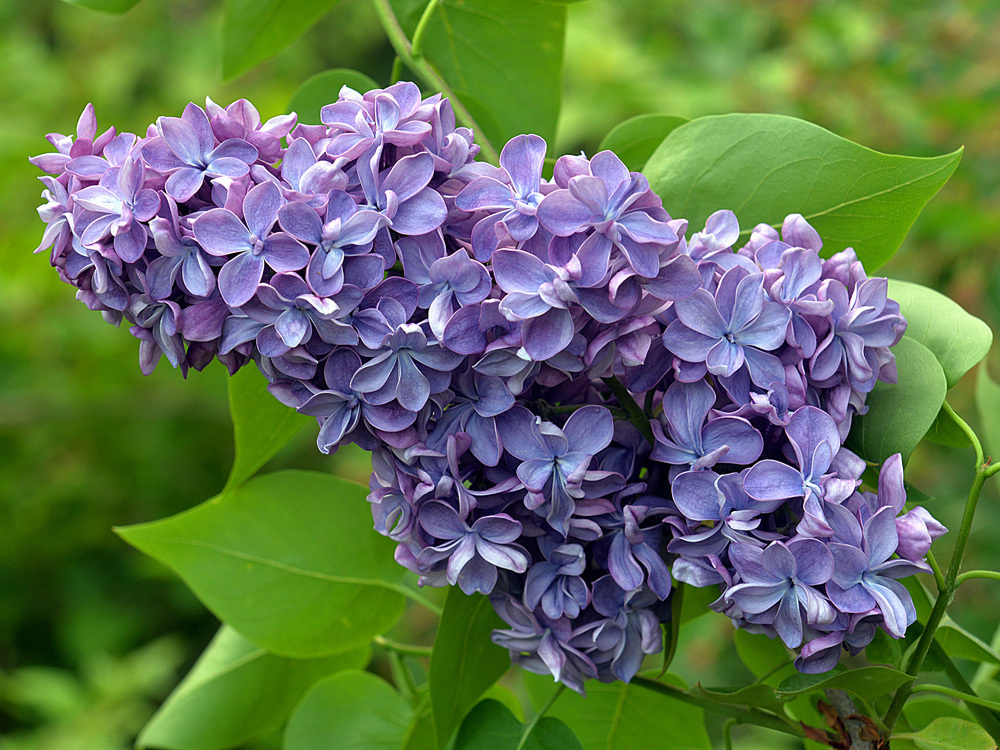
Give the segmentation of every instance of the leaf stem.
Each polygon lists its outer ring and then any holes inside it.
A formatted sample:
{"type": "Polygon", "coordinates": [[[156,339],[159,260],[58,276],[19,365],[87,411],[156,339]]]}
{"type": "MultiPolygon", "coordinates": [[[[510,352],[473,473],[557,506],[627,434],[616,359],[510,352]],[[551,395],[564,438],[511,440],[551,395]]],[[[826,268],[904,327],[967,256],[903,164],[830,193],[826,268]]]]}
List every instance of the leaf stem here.
{"type": "Polygon", "coordinates": [[[373,642],[388,651],[407,655],[423,657],[430,657],[432,652],[432,647],[400,643],[384,637],[380,635],[373,637],[373,642]]]}
{"type": "Polygon", "coordinates": [[[397,55],[394,58],[392,68],[391,70],[390,85],[397,83],[400,79],[402,75],[404,64],[402,58],[397,55]]]}
{"type": "Polygon", "coordinates": [[[411,54],[414,59],[422,59],[422,43],[424,35],[434,11],[440,3],[440,0],[429,0],[414,31],[411,43],[411,54]]]}
{"type": "Polygon", "coordinates": [[[651,445],[656,445],[650,425],[650,419],[639,406],[629,391],[615,376],[602,379],[625,410],[630,422],[638,429],[640,433],[651,445]]]}
{"type": "Polygon", "coordinates": [[[732,729],[740,723],[736,718],[730,718],[725,723],[723,727],[723,741],[725,750],[733,750],[732,739],[732,729]]]}
{"type": "Polygon", "coordinates": [[[975,477],[966,503],[953,554],[944,581],[944,588],[939,593],[925,627],[906,667],[906,672],[911,676],[911,680],[899,687],[896,692],[885,716],[884,722],[890,733],[901,712],[903,707],[913,688],[914,682],[933,643],[935,634],[953,597],[958,585],[957,581],[960,571],[976,510],[987,475],[987,468],[984,463],[977,466],[975,477]]]}
{"type": "Polygon", "coordinates": [[[912,692],[922,692],[935,693],[959,699],[965,702],[981,706],[996,711],[1000,711],[1000,703],[981,698],[973,694],[966,693],[947,687],[934,684],[922,684],[914,687],[912,692]]]}
{"type": "Polygon", "coordinates": [[[550,710],[552,706],[561,694],[565,687],[564,683],[559,685],[552,695],[542,708],[537,712],[527,724],[518,743],[514,750],[523,750],[533,730],[542,717],[550,710]]]}
{"type": "Polygon", "coordinates": [[[976,467],[982,467],[985,461],[984,452],[980,440],[974,431],[955,411],[947,401],[943,401],[942,408],[953,420],[960,428],[970,440],[976,452],[976,467]]]}
{"type": "Polygon", "coordinates": [[[416,702],[416,691],[400,653],[391,649],[388,653],[390,668],[394,683],[406,701],[412,705],[416,702]]]}
{"type": "Polygon", "coordinates": [[[932,570],[937,588],[939,592],[943,591],[946,588],[944,576],[932,552],[929,549],[927,555],[927,560],[932,570]]]}
{"type": "Polygon", "coordinates": [[[439,606],[425,597],[421,594],[402,584],[395,585],[389,584],[388,587],[427,609],[439,617],[443,614],[443,609],[439,606]]]}
{"type": "MultiPolygon", "coordinates": [[[[371,0],[372,6],[397,56],[431,88],[439,91],[450,100],[458,120],[475,131],[476,141],[480,146],[482,155],[493,164],[498,164],[498,154],[464,104],[454,93],[451,88],[438,71],[422,56],[415,56],[412,44],[406,35],[388,0],[371,0]]],[[[437,3],[431,2],[428,8],[437,3]]]]}
{"type": "Polygon", "coordinates": [[[662,694],[668,697],[695,705],[705,710],[727,716],[745,724],[752,724],[801,738],[807,737],[802,725],[784,717],[756,708],[745,708],[734,705],[716,703],[700,699],[677,687],[638,675],[632,678],[632,683],[662,694]]]}
{"type": "Polygon", "coordinates": [[[959,586],[966,581],[972,579],[988,579],[1000,581],[1000,572],[988,570],[974,570],[961,573],[956,580],[956,586],[959,586]]]}

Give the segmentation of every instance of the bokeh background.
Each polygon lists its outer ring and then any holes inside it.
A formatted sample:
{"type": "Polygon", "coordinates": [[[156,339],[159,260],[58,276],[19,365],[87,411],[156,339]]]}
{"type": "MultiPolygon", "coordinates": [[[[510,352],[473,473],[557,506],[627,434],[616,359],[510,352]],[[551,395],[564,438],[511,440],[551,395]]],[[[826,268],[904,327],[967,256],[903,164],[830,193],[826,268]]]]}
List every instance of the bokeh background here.
{"type": "MultiPolygon", "coordinates": [[[[189,100],[250,98],[266,117],[280,113],[301,81],[329,67],[354,67],[384,82],[389,76],[392,54],[365,0],[347,0],[280,56],[225,84],[218,64],[222,0],[144,0],[124,17],[105,16],[51,0],[0,0],[0,747],[4,750],[120,750],[131,746],[134,735],[211,638],[217,624],[177,579],[118,540],[110,527],[158,518],[195,505],[222,487],[232,456],[224,370],[217,364],[184,380],[165,363],[148,379],[138,373],[137,342],[76,302],[41,255],[32,255],[42,228],[35,213],[41,187],[26,157],[46,150],[45,132],[71,132],[86,102],[96,106],[100,125],[141,132],[159,114],[178,114],[189,100]]],[[[566,53],[565,105],[555,153],[591,151],[613,124],[638,113],[665,112],[691,117],[732,111],[781,113],[803,117],[879,151],[931,156],[967,147],[955,176],[925,211],[884,273],[941,289],[997,329],[1000,314],[1000,2],[864,2],[857,0],[680,1],[592,0],[570,6],[566,53]]],[[[969,452],[922,445],[908,467],[910,481],[935,498],[932,512],[955,528],[969,480],[969,452]]],[[[704,618],[677,658],[681,673],[708,684],[730,682],[735,666],[725,617],[704,618]]],[[[305,432],[274,460],[273,465],[321,468],[364,482],[369,470],[361,453],[322,458],[305,432]]],[[[994,583],[972,582],[959,592],[955,616],[972,631],[990,641],[1000,612],[994,583]]],[[[1000,496],[989,486],[968,558],[973,567],[1000,565],[1000,496]]],[[[975,422],[971,374],[949,396],[956,408],[975,422]]],[[[940,542],[939,560],[949,551],[948,537],[940,542]]]]}

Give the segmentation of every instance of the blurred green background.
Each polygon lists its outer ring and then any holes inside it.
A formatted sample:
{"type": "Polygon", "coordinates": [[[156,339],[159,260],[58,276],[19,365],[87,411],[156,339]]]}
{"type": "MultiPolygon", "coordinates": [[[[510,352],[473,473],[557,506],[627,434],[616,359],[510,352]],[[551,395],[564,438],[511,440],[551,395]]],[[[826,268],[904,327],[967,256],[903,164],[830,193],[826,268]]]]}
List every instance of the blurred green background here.
{"type": "MultiPolygon", "coordinates": [[[[141,132],[159,114],[178,114],[189,100],[250,98],[266,118],[281,111],[304,79],[329,67],[354,67],[385,83],[393,56],[365,0],[345,0],[303,38],[275,58],[230,83],[222,83],[218,63],[222,0],[145,0],[123,17],[105,16],[50,0],[0,0],[0,422],[0,749],[9,750],[117,750],[128,747],[136,732],[206,644],[218,625],[178,580],[119,541],[110,527],[158,518],[195,505],[222,487],[232,456],[223,368],[214,366],[185,380],[164,363],[150,379],[139,375],[136,341],[78,303],[35,248],[43,228],[35,213],[41,187],[26,157],[46,150],[45,132],[72,132],[80,111],[91,100],[101,125],[141,132]]],[[[638,113],[665,112],[689,117],[734,111],[783,113],[803,117],[877,150],[914,155],[939,154],[967,147],[957,174],[925,211],[885,273],[937,287],[997,328],[1000,306],[1000,6],[995,2],[729,1],[592,0],[570,6],[566,59],[565,104],[556,153],[591,151],[613,124],[638,113]]],[[[954,529],[970,477],[968,452],[925,445],[911,459],[909,480],[936,498],[932,512],[954,529]]],[[[682,672],[707,684],[726,681],[733,663],[726,619],[706,618],[679,657],[682,672]]],[[[992,584],[973,582],[959,592],[957,619],[989,641],[1000,612],[992,584]]],[[[329,469],[364,482],[368,471],[362,454],[323,458],[305,433],[273,463],[329,469]]],[[[969,555],[970,567],[996,567],[1000,537],[996,487],[989,488],[969,555]]],[[[973,419],[970,374],[950,396],[957,409],[973,419]]],[[[947,536],[937,557],[948,554],[947,536]]]]}

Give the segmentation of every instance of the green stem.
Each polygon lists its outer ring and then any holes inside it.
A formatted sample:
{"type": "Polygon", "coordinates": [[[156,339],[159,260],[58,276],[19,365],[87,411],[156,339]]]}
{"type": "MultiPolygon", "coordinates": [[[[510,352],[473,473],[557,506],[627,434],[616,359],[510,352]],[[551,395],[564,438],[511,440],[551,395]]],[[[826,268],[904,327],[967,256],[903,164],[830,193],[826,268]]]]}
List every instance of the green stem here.
{"type": "Polygon", "coordinates": [[[397,55],[394,58],[391,73],[390,84],[394,84],[398,82],[402,75],[404,64],[403,59],[397,55]]]}
{"type": "Polygon", "coordinates": [[[439,617],[443,614],[443,609],[439,606],[428,599],[418,592],[404,585],[400,584],[398,585],[391,585],[388,587],[401,594],[412,601],[424,607],[439,617]]]}
{"type": "Polygon", "coordinates": [[[430,657],[433,649],[431,647],[400,643],[384,637],[380,635],[373,637],[373,642],[388,651],[403,654],[422,657],[430,657]]]}
{"type": "Polygon", "coordinates": [[[429,24],[434,11],[440,3],[440,0],[429,0],[414,31],[411,43],[411,54],[414,59],[422,59],[422,43],[424,35],[429,24]]]}
{"type": "MultiPolygon", "coordinates": [[[[389,0],[371,0],[373,8],[397,56],[430,87],[439,91],[450,100],[458,120],[475,131],[476,141],[480,146],[482,155],[493,164],[498,163],[498,153],[486,138],[484,133],[468,110],[441,75],[423,56],[415,57],[412,44],[407,37],[392,8],[389,0]]],[[[428,9],[436,3],[431,2],[428,9]]]]}
{"type": "Polygon", "coordinates": [[[966,581],[972,579],[987,579],[1000,581],[1000,572],[987,570],[974,570],[961,573],[956,580],[956,585],[959,586],[966,581]]]}
{"type": "Polygon", "coordinates": [[[405,665],[402,660],[401,654],[391,649],[388,653],[390,668],[394,682],[397,688],[409,704],[414,705],[416,696],[416,689],[405,665]]]}
{"type": "Polygon", "coordinates": [[[967,703],[981,706],[996,711],[1000,711],[1000,703],[981,698],[975,695],[962,692],[948,687],[932,684],[922,684],[914,687],[912,692],[916,693],[921,692],[936,693],[959,699],[967,703]]]}
{"type": "Polygon", "coordinates": [[[959,416],[947,401],[942,404],[942,409],[950,416],[966,435],[970,440],[976,452],[976,468],[981,467],[985,463],[984,452],[979,438],[969,425],[959,416]]]}
{"type": "Polygon", "coordinates": [[[636,675],[631,682],[674,699],[695,705],[705,710],[730,717],[744,724],[752,724],[804,739],[806,734],[801,725],[791,720],[758,708],[745,708],[733,705],[717,703],[700,699],[674,686],[636,675]]]}
{"type": "Polygon", "coordinates": [[[912,679],[898,688],[883,721],[890,732],[899,716],[906,701],[912,691],[915,678],[919,673],[943,617],[954,596],[966,546],[969,538],[976,510],[986,477],[985,468],[981,463],[977,468],[974,480],[965,507],[953,554],[944,581],[944,589],[939,593],[924,629],[907,666],[906,670],[912,679]]]}
{"type": "Polygon", "coordinates": [[[656,445],[650,425],[650,419],[639,406],[629,391],[615,376],[602,379],[624,409],[631,423],[638,429],[640,433],[651,445],[656,445]]]}
{"type": "MultiPolygon", "coordinates": [[[[940,644],[935,641],[932,645],[932,653],[944,664],[945,673],[956,689],[967,694],[975,694],[974,688],[968,683],[951,658],[940,644]]],[[[976,704],[969,704],[968,708],[984,729],[995,739],[1000,739],[1000,717],[997,713],[976,704]]]]}
{"type": "Polygon", "coordinates": [[[736,718],[730,718],[725,723],[723,727],[723,738],[725,750],[733,750],[732,739],[732,729],[740,723],[736,718]]]}
{"type": "Polygon", "coordinates": [[[993,465],[989,465],[984,468],[984,473],[986,478],[989,478],[1000,472],[1000,463],[993,465]]]}
{"type": "Polygon", "coordinates": [[[943,591],[945,588],[945,581],[944,576],[931,550],[928,550],[927,556],[927,561],[931,568],[934,576],[936,585],[939,592],[943,591]]]}
{"type": "Polygon", "coordinates": [[[525,728],[515,750],[523,750],[532,732],[539,721],[550,709],[565,688],[565,684],[560,684],[546,703],[532,718],[525,727],[525,728]]]}

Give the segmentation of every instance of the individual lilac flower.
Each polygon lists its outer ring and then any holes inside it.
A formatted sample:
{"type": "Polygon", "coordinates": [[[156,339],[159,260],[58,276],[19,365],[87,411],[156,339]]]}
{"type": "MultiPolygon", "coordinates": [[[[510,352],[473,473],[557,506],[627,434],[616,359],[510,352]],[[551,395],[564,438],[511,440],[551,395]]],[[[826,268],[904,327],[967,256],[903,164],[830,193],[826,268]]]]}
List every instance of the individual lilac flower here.
{"type": "Polygon", "coordinates": [[[539,419],[522,407],[512,409],[503,424],[505,450],[522,462],[515,472],[529,491],[524,506],[543,515],[553,529],[565,535],[566,524],[574,509],[574,496],[582,497],[581,484],[593,457],[609,445],[613,437],[613,420],[607,408],[596,406],[586,406],[573,412],[562,428],[539,419]]]}
{"type": "Polygon", "coordinates": [[[104,145],[103,149],[95,148],[94,153],[81,155],[74,158],[65,165],[66,172],[81,178],[85,181],[99,181],[108,170],[117,167],[122,167],[126,159],[130,157],[137,139],[134,133],[121,133],[113,138],[104,145]]]}
{"type": "Polygon", "coordinates": [[[101,135],[97,136],[97,123],[93,105],[88,103],[79,117],[76,130],[76,137],[50,132],[45,138],[57,150],[29,158],[29,162],[45,172],[54,175],[62,175],[71,160],[87,155],[100,154],[106,144],[116,136],[115,128],[110,128],[101,135]]]}
{"type": "Polygon", "coordinates": [[[528,571],[524,586],[524,602],[529,609],[534,610],[540,606],[548,618],[556,619],[565,616],[575,620],[580,613],[590,602],[590,590],[581,576],[586,568],[587,562],[583,547],[578,544],[564,544],[555,548],[548,554],[547,559],[534,563],[528,571]]]}
{"type": "Polygon", "coordinates": [[[710,373],[727,378],[733,376],[746,365],[752,382],[765,390],[772,382],[785,380],[783,369],[777,357],[768,353],[784,343],[790,314],[787,308],[765,299],[762,274],[749,274],[744,268],[735,267],[724,274],[714,295],[704,288],[673,304],[678,318],[670,323],[663,335],[663,342],[667,349],[688,362],[705,362],[710,373]]]}
{"type": "Polygon", "coordinates": [[[698,262],[709,261],[718,265],[724,270],[728,270],[739,263],[740,258],[732,252],[732,248],[738,239],[740,232],[737,218],[731,210],[720,210],[710,215],[706,221],[705,228],[700,232],[695,233],[687,244],[687,253],[698,262]]]}
{"type": "Polygon", "coordinates": [[[152,138],[142,146],[142,156],[152,168],[168,176],[165,187],[166,193],[179,202],[187,201],[201,188],[205,177],[225,177],[237,179],[248,174],[250,166],[258,159],[257,149],[242,138],[229,138],[217,146],[211,124],[204,110],[192,103],[187,105],[181,117],[161,117],[158,122],[159,137],[152,138]]]}
{"type": "Polygon", "coordinates": [[[521,322],[521,335],[524,348],[530,358],[539,361],[549,359],[565,349],[571,343],[574,333],[574,326],[569,306],[576,298],[575,293],[553,267],[545,264],[533,255],[519,250],[497,250],[492,257],[493,272],[498,286],[507,293],[500,305],[500,311],[509,320],[521,322]]]}
{"type": "Polygon", "coordinates": [[[519,602],[506,595],[494,595],[491,600],[498,614],[510,625],[510,629],[492,631],[492,640],[496,645],[509,649],[513,662],[534,674],[549,675],[582,695],[585,694],[584,681],[597,677],[597,669],[592,660],[573,643],[581,633],[573,630],[571,622],[565,618],[548,618],[542,613],[532,613],[519,602]]]}
{"type": "Polygon", "coordinates": [[[411,82],[399,82],[385,89],[367,92],[364,96],[346,86],[341,89],[339,101],[321,108],[321,123],[330,127],[334,134],[327,150],[331,155],[350,160],[360,157],[374,147],[380,152],[383,143],[404,147],[419,144],[431,131],[431,125],[423,119],[431,114],[421,103],[419,88],[411,82]]]}
{"type": "Polygon", "coordinates": [[[150,221],[150,230],[157,250],[161,256],[150,263],[147,269],[147,282],[152,299],[166,299],[171,295],[178,280],[183,291],[195,297],[208,297],[215,290],[216,278],[210,260],[191,234],[182,230],[177,203],[167,196],[170,219],[157,216],[150,221]]]}
{"type": "Polygon", "coordinates": [[[87,187],[74,194],[73,199],[77,205],[98,215],[93,220],[79,228],[81,243],[90,246],[96,244],[109,235],[114,236],[115,251],[125,263],[135,262],[145,251],[148,237],[146,229],[141,223],[150,220],[160,207],[160,199],[155,191],[145,187],[145,170],[139,159],[126,159],[121,168],[107,172],[100,184],[87,187]]]}
{"type": "Polygon", "coordinates": [[[659,200],[649,189],[648,181],[640,173],[631,173],[614,153],[604,150],[590,160],[590,175],[580,174],[569,179],[567,188],[550,192],[539,204],[536,215],[543,226],[557,236],[569,236],[592,226],[595,232],[587,241],[593,243],[593,248],[587,248],[586,254],[596,259],[608,257],[613,246],[622,252],[636,274],[651,278],[657,276],[660,266],[659,247],[678,241],[677,235],[668,224],[653,217],[646,209],[659,208],[659,200]]]}
{"type": "Polygon", "coordinates": [[[628,591],[622,589],[610,575],[598,579],[593,585],[594,609],[606,618],[582,627],[572,640],[572,644],[582,647],[585,643],[593,647],[586,650],[599,669],[599,679],[605,682],[621,681],[629,682],[639,670],[645,655],[659,653],[664,646],[657,616],[651,611],[650,606],[657,603],[657,595],[644,588],[628,591]]]}
{"type": "Polygon", "coordinates": [[[427,271],[427,282],[421,285],[419,301],[420,306],[428,309],[428,320],[431,330],[439,340],[443,339],[445,329],[452,315],[461,307],[482,302],[489,294],[492,288],[492,281],[488,272],[483,265],[469,258],[463,249],[434,262],[427,271]]]}
{"type": "Polygon", "coordinates": [[[353,327],[339,320],[342,312],[335,299],[315,296],[298,274],[282,273],[274,276],[269,283],[261,284],[253,297],[240,308],[247,314],[265,325],[256,335],[256,345],[261,354],[267,357],[282,356],[291,349],[309,342],[314,333],[325,343],[335,345],[353,345],[358,343],[358,336],[353,327]]]}
{"type": "Polygon", "coordinates": [[[39,177],[45,188],[41,195],[46,202],[37,208],[38,216],[47,224],[42,238],[34,254],[51,248],[50,262],[54,264],[56,258],[60,256],[71,246],[73,237],[73,224],[69,193],[66,188],[57,179],[47,176],[39,177]]]}
{"type": "MultiPolygon", "coordinates": [[[[317,159],[310,143],[304,138],[294,138],[282,156],[280,172],[282,190],[288,202],[304,201],[314,208],[321,209],[325,206],[328,194],[332,191],[346,190],[349,180],[341,164],[317,159]]],[[[274,179],[270,172],[263,171],[269,178],[274,179]]],[[[256,177],[256,166],[252,172],[256,177]]]]}
{"type": "Polygon", "coordinates": [[[183,364],[185,357],[184,340],[180,333],[182,310],[176,303],[169,301],[162,302],[150,299],[146,294],[135,294],[130,301],[128,311],[130,318],[135,323],[129,331],[140,340],[140,366],[144,375],[151,374],[162,355],[166,356],[172,367],[177,368],[183,364]]]}
{"type": "MultiPolygon", "coordinates": [[[[763,440],[759,432],[745,418],[733,416],[720,416],[705,422],[718,397],[712,387],[703,379],[693,383],[673,382],[663,397],[663,413],[660,419],[650,422],[656,440],[650,459],[696,470],[712,467],[717,463],[750,464],[757,460],[763,448],[763,440]]],[[[672,469],[673,476],[680,472],[672,469]]]]}
{"type": "Polygon", "coordinates": [[[434,430],[424,443],[431,449],[440,451],[447,436],[457,431],[466,432],[470,437],[472,454],[486,466],[497,466],[504,452],[504,442],[498,418],[509,410],[516,401],[500,378],[470,371],[457,376],[451,385],[456,394],[455,399],[450,403],[435,426],[434,430]]]}
{"type": "Polygon", "coordinates": [[[808,359],[814,354],[817,346],[816,332],[809,319],[829,316],[834,309],[834,303],[830,300],[818,300],[817,295],[821,277],[822,261],[815,250],[794,247],[782,253],[776,269],[782,275],[770,284],[769,292],[773,299],[789,308],[791,314],[788,332],[788,342],[796,347],[802,357],[808,359]]]}
{"type": "Polygon", "coordinates": [[[450,371],[459,365],[463,357],[428,341],[427,337],[418,324],[403,324],[386,341],[381,352],[357,371],[351,381],[351,388],[362,394],[368,403],[379,405],[396,400],[406,409],[416,412],[423,408],[431,394],[443,391],[450,383],[450,371]]]}
{"type": "Polygon", "coordinates": [[[471,239],[475,258],[484,262],[490,258],[498,246],[501,234],[507,234],[515,242],[524,242],[534,235],[538,227],[538,221],[535,215],[541,198],[541,177],[546,147],[545,140],[536,135],[520,135],[507,142],[500,155],[500,164],[506,174],[506,182],[486,176],[473,180],[455,197],[455,205],[462,210],[473,212],[485,210],[491,212],[476,224],[471,239]]]}
{"type": "Polygon", "coordinates": [[[832,622],[835,612],[829,601],[815,587],[824,585],[834,575],[834,557],[827,545],[813,538],[796,538],[787,543],[775,541],[763,549],[756,546],[738,543],[730,546],[730,559],[740,577],[740,582],[725,592],[724,599],[735,603],[744,613],[753,617],[752,622],[771,625],[788,647],[795,648],[803,642],[803,611],[809,624],[832,622]]]}
{"type": "Polygon", "coordinates": [[[893,637],[903,637],[906,627],[916,620],[916,613],[910,596],[903,585],[894,580],[921,572],[931,572],[927,563],[890,558],[897,549],[899,540],[896,528],[895,510],[890,507],[884,507],[865,522],[860,531],[861,547],[835,542],[828,545],[835,564],[831,579],[826,585],[827,594],[838,609],[848,613],[865,613],[877,608],[883,615],[886,629],[893,637]]]}
{"type": "Polygon", "coordinates": [[[497,584],[497,567],[523,574],[531,561],[525,549],[513,542],[520,537],[522,528],[520,523],[504,513],[481,517],[469,526],[449,504],[434,499],[419,508],[418,522],[425,531],[440,542],[424,549],[420,554],[417,562],[423,567],[429,567],[447,559],[447,580],[452,585],[458,585],[467,595],[477,591],[489,595],[497,584]]]}
{"type": "Polygon", "coordinates": [[[947,533],[948,529],[930,514],[925,508],[919,506],[896,518],[896,524],[899,541],[896,551],[902,558],[915,562],[922,561],[929,551],[933,541],[947,533]]]}
{"type": "Polygon", "coordinates": [[[435,173],[433,158],[426,152],[404,157],[395,162],[390,169],[379,171],[376,165],[363,158],[358,163],[358,174],[368,208],[379,212],[387,219],[391,228],[399,234],[408,235],[422,235],[437,229],[447,217],[447,208],[441,195],[427,185],[435,173]]]}
{"type": "Polygon", "coordinates": [[[833,301],[833,310],[830,315],[831,327],[829,333],[818,345],[810,361],[810,376],[817,381],[829,380],[839,373],[844,375],[854,389],[863,393],[870,392],[880,375],[894,382],[893,355],[886,349],[896,344],[903,334],[906,324],[899,312],[899,304],[887,298],[887,279],[866,279],[859,283],[849,298],[847,290],[841,283],[831,280],[822,287],[819,298],[833,301]]]}
{"type": "MultiPolygon", "coordinates": [[[[370,250],[372,241],[379,230],[388,220],[376,211],[360,209],[350,195],[342,191],[331,191],[326,206],[325,222],[321,221],[315,210],[305,202],[297,201],[283,205],[278,211],[278,219],[282,228],[292,237],[316,247],[309,261],[306,277],[314,291],[325,296],[333,295],[340,291],[344,283],[343,265],[345,254],[362,255],[370,250]]],[[[383,269],[379,263],[378,273],[383,269]]]]}
{"type": "Polygon", "coordinates": [[[633,591],[645,583],[662,601],[669,596],[672,584],[669,571],[660,551],[662,526],[659,522],[647,523],[645,527],[640,526],[648,519],[661,514],[657,510],[640,503],[626,505],[621,512],[621,527],[615,520],[606,526],[605,536],[611,540],[607,560],[608,569],[616,584],[626,591],[633,591]]]}
{"type": "Polygon", "coordinates": [[[277,272],[295,271],[304,267],[309,257],[307,249],[290,235],[281,232],[270,234],[283,201],[279,188],[273,183],[267,182],[256,186],[249,191],[243,204],[245,223],[229,209],[213,209],[199,216],[193,223],[194,235],[207,253],[217,256],[233,256],[221,269],[218,281],[221,294],[230,306],[239,308],[253,297],[263,277],[265,263],[277,272]]]}
{"type": "Polygon", "coordinates": [[[271,118],[266,122],[262,122],[258,110],[246,99],[236,100],[224,109],[209,98],[206,102],[206,109],[216,139],[221,142],[234,138],[245,140],[257,150],[259,159],[265,164],[273,164],[283,157],[280,139],[288,135],[296,125],[297,117],[295,113],[279,115],[271,118]]]}
{"type": "MultiPolygon", "coordinates": [[[[797,467],[771,459],[762,460],[749,469],[744,480],[744,488],[751,497],[765,502],[803,497],[803,516],[798,533],[813,536],[829,536],[832,532],[824,508],[826,503],[839,503],[852,494],[856,485],[854,473],[830,471],[838,459],[843,464],[856,464],[859,460],[840,446],[839,432],[831,417],[816,407],[804,406],[796,411],[785,430],[796,459],[797,467]]],[[[860,476],[863,465],[862,461],[856,476],[860,476]]]]}

